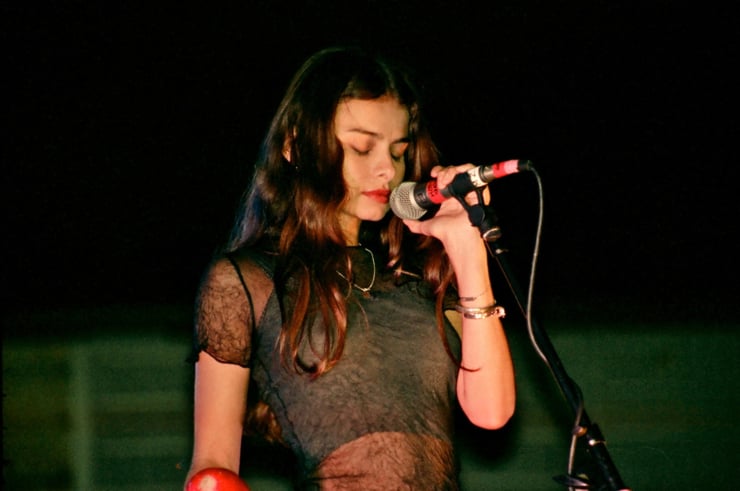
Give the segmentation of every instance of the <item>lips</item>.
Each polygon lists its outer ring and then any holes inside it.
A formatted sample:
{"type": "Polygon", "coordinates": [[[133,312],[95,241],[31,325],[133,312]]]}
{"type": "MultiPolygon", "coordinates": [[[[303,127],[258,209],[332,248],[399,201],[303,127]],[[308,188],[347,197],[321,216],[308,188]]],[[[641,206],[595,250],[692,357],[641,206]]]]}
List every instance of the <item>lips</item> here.
{"type": "Polygon", "coordinates": [[[380,203],[385,204],[389,203],[390,190],[384,189],[375,189],[377,190],[366,191],[362,193],[364,195],[380,203]]]}

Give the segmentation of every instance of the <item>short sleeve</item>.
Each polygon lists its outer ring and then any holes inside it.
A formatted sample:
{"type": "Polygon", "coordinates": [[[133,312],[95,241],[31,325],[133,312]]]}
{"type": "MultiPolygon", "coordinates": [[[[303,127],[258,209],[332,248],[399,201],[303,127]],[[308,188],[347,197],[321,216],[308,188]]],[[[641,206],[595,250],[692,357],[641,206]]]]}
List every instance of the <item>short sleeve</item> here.
{"type": "Polygon", "coordinates": [[[251,341],[254,324],[253,308],[248,289],[235,265],[228,258],[219,258],[210,264],[203,277],[196,296],[194,319],[195,352],[205,351],[219,361],[249,367],[252,349],[251,341]]]}

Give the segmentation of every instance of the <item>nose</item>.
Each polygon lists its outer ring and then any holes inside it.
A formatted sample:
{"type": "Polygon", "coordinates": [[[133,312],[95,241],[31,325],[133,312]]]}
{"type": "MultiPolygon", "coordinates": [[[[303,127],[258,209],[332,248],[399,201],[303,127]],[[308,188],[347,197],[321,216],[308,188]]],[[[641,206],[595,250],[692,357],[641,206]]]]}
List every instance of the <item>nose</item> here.
{"type": "Polygon", "coordinates": [[[396,172],[396,168],[394,164],[393,156],[389,153],[388,153],[381,156],[377,162],[375,171],[376,175],[384,179],[385,182],[390,182],[395,176],[396,172]]]}

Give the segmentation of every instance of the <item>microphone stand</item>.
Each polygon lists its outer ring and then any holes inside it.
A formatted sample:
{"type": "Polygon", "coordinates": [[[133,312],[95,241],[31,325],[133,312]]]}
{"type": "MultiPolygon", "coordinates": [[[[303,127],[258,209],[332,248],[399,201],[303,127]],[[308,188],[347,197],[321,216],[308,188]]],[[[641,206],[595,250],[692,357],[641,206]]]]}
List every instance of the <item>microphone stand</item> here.
{"type": "MultiPolygon", "coordinates": [[[[547,334],[530,315],[528,320],[531,324],[534,339],[572,411],[576,419],[576,424],[573,429],[573,435],[586,443],[587,452],[593,459],[603,484],[598,488],[594,488],[592,484],[582,478],[574,476],[558,476],[555,480],[572,488],[617,491],[629,491],[622,479],[608,452],[605,439],[599,427],[591,421],[585,409],[579,388],[567,373],[547,334]]],[[[497,218],[491,206],[479,204],[484,202],[481,188],[476,190],[479,205],[468,205],[458,194],[454,196],[468,212],[471,224],[479,228],[482,237],[491,245],[494,256],[519,306],[526,315],[528,305],[527,298],[522,292],[515,275],[503,254],[507,251],[497,243],[502,234],[497,222],[497,218]]]]}

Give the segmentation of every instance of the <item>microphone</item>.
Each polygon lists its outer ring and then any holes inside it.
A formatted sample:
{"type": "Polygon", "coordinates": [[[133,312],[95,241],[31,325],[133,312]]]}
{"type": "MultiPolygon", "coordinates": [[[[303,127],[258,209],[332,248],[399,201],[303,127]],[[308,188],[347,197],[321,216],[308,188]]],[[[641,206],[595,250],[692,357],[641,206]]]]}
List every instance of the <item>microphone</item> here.
{"type": "Polygon", "coordinates": [[[499,163],[477,167],[457,175],[447,187],[439,190],[436,179],[425,183],[403,182],[390,193],[390,206],[395,215],[402,219],[412,219],[417,220],[433,216],[440,203],[452,197],[462,197],[473,190],[484,187],[491,181],[526,170],[532,170],[532,163],[528,160],[508,160],[499,163]],[[425,217],[431,209],[432,213],[425,217]]]}

